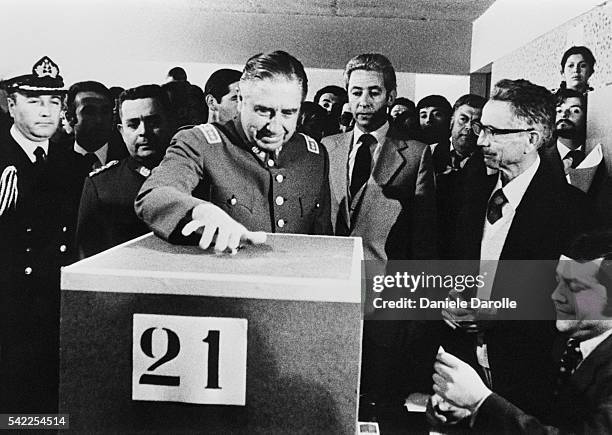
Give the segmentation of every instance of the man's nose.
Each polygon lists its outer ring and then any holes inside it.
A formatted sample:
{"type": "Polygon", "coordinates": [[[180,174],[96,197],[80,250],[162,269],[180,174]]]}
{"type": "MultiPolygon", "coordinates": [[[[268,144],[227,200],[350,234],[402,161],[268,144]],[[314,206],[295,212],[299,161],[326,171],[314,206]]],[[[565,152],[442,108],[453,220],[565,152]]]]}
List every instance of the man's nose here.
{"type": "Polygon", "coordinates": [[[490,144],[489,140],[485,134],[484,130],[482,130],[478,136],[477,143],[478,146],[485,147],[489,146],[490,144]]]}
{"type": "Polygon", "coordinates": [[[271,133],[278,134],[282,132],[282,124],[280,118],[277,114],[273,114],[275,115],[272,115],[266,127],[271,133]]]}
{"type": "Polygon", "coordinates": [[[563,284],[564,283],[559,282],[555,288],[555,289],[551,295],[551,299],[555,302],[562,304],[567,303],[567,298],[564,293],[563,284]]]}

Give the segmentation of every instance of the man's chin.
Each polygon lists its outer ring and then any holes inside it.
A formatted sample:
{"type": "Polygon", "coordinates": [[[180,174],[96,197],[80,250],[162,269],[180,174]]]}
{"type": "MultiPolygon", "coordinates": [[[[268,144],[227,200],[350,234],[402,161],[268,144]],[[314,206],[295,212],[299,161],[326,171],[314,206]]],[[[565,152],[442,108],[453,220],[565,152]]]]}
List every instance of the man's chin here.
{"type": "Polygon", "coordinates": [[[256,139],[255,142],[257,146],[261,149],[268,151],[275,151],[280,148],[283,144],[284,142],[282,138],[279,140],[265,140],[256,139]]]}

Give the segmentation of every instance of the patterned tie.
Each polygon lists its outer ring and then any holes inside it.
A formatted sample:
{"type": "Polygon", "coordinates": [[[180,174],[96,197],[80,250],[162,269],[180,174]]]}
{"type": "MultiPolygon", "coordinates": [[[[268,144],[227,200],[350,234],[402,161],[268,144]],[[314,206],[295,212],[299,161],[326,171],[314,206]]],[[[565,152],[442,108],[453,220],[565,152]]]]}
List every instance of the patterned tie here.
{"type": "Polygon", "coordinates": [[[508,201],[501,188],[499,188],[492,196],[488,203],[487,212],[487,219],[490,224],[493,224],[499,220],[502,216],[502,211],[503,207],[508,201]]]}
{"type": "Polygon", "coordinates": [[[361,144],[356,154],[351,178],[350,191],[351,201],[360,189],[367,181],[371,172],[372,157],[370,149],[370,145],[377,142],[373,135],[365,133],[359,139],[360,144],[361,144]]]}
{"type": "Polygon", "coordinates": [[[566,160],[571,159],[571,168],[575,169],[585,158],[585,152],[581,150],[571,150],[564,156],[563,160],[566,160]]]}
{"type": "Polygon", "coordinates": [[[579,341],[573,338],[569,338],[566,344],[566,347],[562,355],[560,362],[555,391],[554,390],[555,395],[558,395],[563,386],[566,385],[571,376],[575,371],[577,367],[583,359],[579,341]]]}
{"type": "Polygon", "coordinates": [[[34,164],[36,165],[35,166],[39,167],[43,166],[47,159],[47,155],[43,148],[39,146],[34,150],[35,161],[34,164]]]}

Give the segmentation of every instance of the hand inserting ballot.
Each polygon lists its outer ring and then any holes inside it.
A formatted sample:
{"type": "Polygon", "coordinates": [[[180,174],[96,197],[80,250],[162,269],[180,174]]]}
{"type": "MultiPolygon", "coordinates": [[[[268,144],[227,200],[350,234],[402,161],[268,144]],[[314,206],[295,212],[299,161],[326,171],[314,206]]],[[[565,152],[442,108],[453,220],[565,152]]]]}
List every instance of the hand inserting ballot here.
{"type": "Polygon", "coordinates": [[[192,213],[192,220],[183,227],[182,232],[183,236],[187,236],[203,228],[199,243],[199,247],[204,250],[209,248],[213,242],[215,235],[214,246],[215,251],[222,252],[229,248],[231,254],[235,254],[241,243],[263,244],[266,240],[266,234],[263,232],[252,232],[247,230],[244,226],[233,219],[219,207],[210,203],[200,204],[193,208],[192,213]]]}

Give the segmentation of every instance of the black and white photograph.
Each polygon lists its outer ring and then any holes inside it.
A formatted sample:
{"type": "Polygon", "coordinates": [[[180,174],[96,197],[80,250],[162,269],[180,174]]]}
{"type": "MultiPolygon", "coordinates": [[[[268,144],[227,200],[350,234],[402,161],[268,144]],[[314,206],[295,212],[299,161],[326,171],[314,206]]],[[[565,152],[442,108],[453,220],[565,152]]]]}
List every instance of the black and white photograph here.
{"type": "Polygon", "coordinates": [[[0,415],[0,430],[40,430],[52,433],[366,434],[610,434],[612,425],[612,0],[2,0],[0,7],[0,415]]]}

